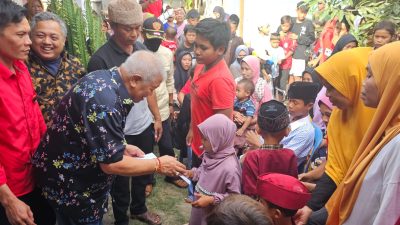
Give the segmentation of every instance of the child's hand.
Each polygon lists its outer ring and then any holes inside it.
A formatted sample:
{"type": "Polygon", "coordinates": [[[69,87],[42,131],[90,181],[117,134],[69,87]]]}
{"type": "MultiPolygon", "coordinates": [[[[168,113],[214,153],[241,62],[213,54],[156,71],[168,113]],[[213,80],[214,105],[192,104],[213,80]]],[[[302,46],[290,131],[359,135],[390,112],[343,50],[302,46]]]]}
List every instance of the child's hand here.
{"type": "Polygon", "coordinates": [[[242,136],[244,132],[244,130],[242,129],[238,129],[236,132],[237,137],[238,136],[242,136]]]}
{"type": "Polygon", "coordinates": [[[193,178],[194,174],[192,170],[187,170],[181,174],[183,174],[183,175],[189,178],[193,178]]]}
{"type": "Polygon", "coordinates": [[[246,140],[249,145],[251,149],[255,149],[261,147],[262,143],[260,141],[260,136],[254,131],[248,131],[246,135],[246,140]]]}
{"type": "Polygon", "coordinates": [[[198,207],[203,208],[207,207],[213,204],[214,202],[214,197],[212,196],[208,196],[197,193],[195,193],[196,201],[192,202],[192,206],[194,207],[198,207]]]}
{"type": "Polygon", "coordinates": [[[311,180],[308,173],[303,173],[298,175],[298,179],[301,181],[307,181],[311,180]]]}

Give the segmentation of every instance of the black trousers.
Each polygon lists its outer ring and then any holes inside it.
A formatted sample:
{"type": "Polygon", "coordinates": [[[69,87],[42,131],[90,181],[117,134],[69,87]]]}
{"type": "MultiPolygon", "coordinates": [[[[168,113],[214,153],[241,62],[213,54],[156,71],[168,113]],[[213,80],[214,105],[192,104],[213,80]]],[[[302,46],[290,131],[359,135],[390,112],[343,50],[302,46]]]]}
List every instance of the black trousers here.
{"type": "Polygon", "coordinates": [[[312,213],[307,224],[308,225],[325,225],[327,221],[328,215],[327,211],[325,207],[324,207],[319,210],[312,213]]]}
{"type": "MultiPolygon", "coordinates": [[[[54,225],[56,221],[55,213],[54,212],[47,201],[41,194],[41,193],[40,189],[36,189],[31,192],[25,195],[18,197],[18,199],[19,199],[29,206],[33,214],[34,218],[34,222],[38,225],[54,225]]],[[[10,224],[7,218],[5,210],[1,204],[0,205],[0,224],[3,225],[10,225],[10,224]]]]}
{"type": "MultiPolygon", "coordinates": [[[[161,137],[158,143],[157,144],[159,148],[160,157],[161,156],[168,155],[174,157],[175,157],[175,153],[173,149],[173,146],[171,132],[171,127],[170,120],[168,117],[168,119],[162,122],[163,132],[161,137]]],[[[177,178],[175,177],[166,177],[166,180],[172,181],[173,180],[177,178]]]]}
{"type": "MultiPolygon", "coordinates": [[[[131,177],[121,176],[117,176],[113,183],[111,190],[112,203],[114,216],[115,220],[115,225],[129,225],[129,218],[127,212],[129,207],[131,215],[136,215],[141,214],[147,212],[145,192],[145,186],[149,183],[151,179],[151,175],[144,175],[142,176],[131,177]],[[129,180],[131,180],[131,189],[129,189],[129,180]]],[[[138,135],[126,135],[125,138],[128,144],[134,145],[138,147],[147,154],[153,152],[154,138],[152,124],[144,131],[138,135]]]]}

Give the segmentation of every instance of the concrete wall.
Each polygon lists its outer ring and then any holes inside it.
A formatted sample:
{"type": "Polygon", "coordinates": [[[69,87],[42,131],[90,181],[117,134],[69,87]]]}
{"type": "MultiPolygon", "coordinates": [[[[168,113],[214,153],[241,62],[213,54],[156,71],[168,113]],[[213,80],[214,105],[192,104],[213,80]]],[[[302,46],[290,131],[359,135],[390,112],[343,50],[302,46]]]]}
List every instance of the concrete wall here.
{"type": "Polygon", "coordinates": [[[242,36],[244,39],[245,43],[251,42],[252,37],[257,34],[257,27],[263,24],[267,23],[271,25],[271,30],[273,33],[277,29],[280,24],[280,19],[283,15],[287,15],[296,16],[296,8],[297,0],[244,0],[244,8],[240,9],[240,0],[224,0],[224,7],[229,14],[235,13],[240,17],[240,10],[243,10],[243,17],[245,18],[240,18],[243,24],[243,32],[242,36]]]}

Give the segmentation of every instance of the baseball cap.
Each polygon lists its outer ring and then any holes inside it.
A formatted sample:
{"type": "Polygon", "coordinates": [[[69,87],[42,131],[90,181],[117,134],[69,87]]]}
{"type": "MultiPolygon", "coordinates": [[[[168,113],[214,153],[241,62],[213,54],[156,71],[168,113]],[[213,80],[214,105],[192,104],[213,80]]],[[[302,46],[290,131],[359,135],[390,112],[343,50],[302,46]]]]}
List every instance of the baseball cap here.
{"type": "Polygon", "coordinates": [[[149,17],[151,18],[147,18],[143,23],[143,27],[144,35],[146,35],[146,38],[149,39],[153,39],[155,38],[164,40],[164,37],[163,24],[158,18],[154,17],[149,17]]]}

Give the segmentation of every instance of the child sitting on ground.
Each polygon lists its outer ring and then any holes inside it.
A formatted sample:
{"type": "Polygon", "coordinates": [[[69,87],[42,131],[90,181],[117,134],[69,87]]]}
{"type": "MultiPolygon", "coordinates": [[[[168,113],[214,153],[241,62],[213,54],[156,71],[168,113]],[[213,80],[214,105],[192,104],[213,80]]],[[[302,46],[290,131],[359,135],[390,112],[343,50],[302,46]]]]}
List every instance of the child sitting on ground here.
{"type": "Polygon", "coordinates": [[[197,182],[195,189],[195,200],[191,202],[192,206],[190,221],[189,225],[206,225],[206,215],[212,210],[213,206],[218,204],[226,197],[230,194],[236,193],[239,194],[241,189],[240,185],[241,175],[241,171],[239,163],[235,153],[234,145],[234,140],[236,129],[235,124],[226,116],[222,114],[215,114],[207,119],[198,126],[201,134],[202,144],[204,151],[202,163],[199,168],[194,168],[185,172],[184,175],[197,182]]]}
{"type": "Polygon", "coordinates": [[[242,180],[243,193],[252,197],[256,196],[257,192],[256,185],[258,175],[270,172],[280,173],[290,175],[297,178],[297,159],[293,151],[289,149],[285,149],[280,143],[283,138],[289,134],[290,130],[289,126],[290,122],[288,111],[283,103],[275,100],[271,100],[262,104],[258,113],[257,120],[257,132],[264,138],[264,144],[258,149],[247,152],[243,163],[242,180]]]}
{"type": "Polygon", "coordinates": [[[248,79],[243,79],[238,82],[236,89],[236,98],[234,104],[234,114],[238,113],[243,115],[247,119],[240,124],[236,122],[237,128],[235,140],[235,148],[240,150],[244,147],[245,143],[245,134],[247,129],[248,129],[255,114],[255,106],[253,102],[250,98],[253,93],[254,93],[255,87],[252,81],[248,79]]]}
{"type": "Polygon", "coordinates": [[[171,50],[175,57],[175,53],[177,49],[177,43],[175,37],[177,33],[176,29],[172,27],[168,27],[165,31],[164,35],[165,37],[166,38],[162,41],[161,45],[171,50]]]}
{"type": "Polygon", "coordinates": [[[272,220],[274,225],[290,225],[295,224],[293,218],[297,211],[299,209],[303,207],[311,197],[311,195],[303,184],[294,177],[282,174],[274,173],[270,173],[259,176],[257,182],[257,193],[259,197],[259,201],[267,208],[267,212],[269,216],[272,220]]]}

